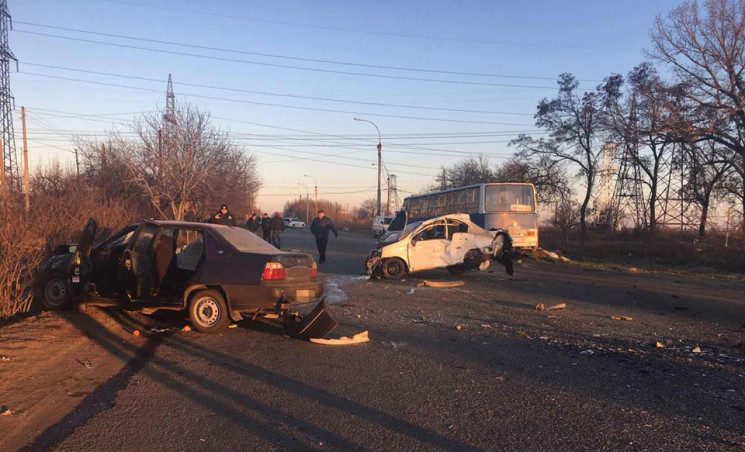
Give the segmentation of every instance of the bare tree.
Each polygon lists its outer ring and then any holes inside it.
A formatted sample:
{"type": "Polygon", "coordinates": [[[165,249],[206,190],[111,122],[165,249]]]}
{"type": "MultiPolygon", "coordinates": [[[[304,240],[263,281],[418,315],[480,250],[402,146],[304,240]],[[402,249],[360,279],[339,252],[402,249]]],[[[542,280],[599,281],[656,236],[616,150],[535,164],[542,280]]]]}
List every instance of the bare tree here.
{"type": "Polygon", "coordinates": [[[569,197],[571,193],[564,166],[562,161],[553,159],[546,155],[541,155],[534,158],[530,158],[518,153],[495,168],[493,182],[511,182],[532,183],[536,188],[536,192],[539,203],[544,204],[551,204],[565,197],[569,197]]]}
{"type": "MultiPolygon", "coordinates": [[[[161,217],[182,220],[187,207],[191,202],[202,207],[203,211],[222,203],[245,203],[248,197],[254,196],[261,185],[255,171],[256,160],[231,143],[228,134],[211,125],[209,114],[188,105],[177,110],[175,117],[166,119],[161,113],[146,115],[139,119],[134,127],[138,140],[130,140],[120,134],[115,134],[112,148],[127,166],[130,176],[129,180],[141,190],[161,217]]],[[[247,204],[253,205],[253,198],[247,204]]]]}
{"type": "Polygon", "coordinates": [[[362,220],[371,220],[375,217],[375,213],[377,208],[377,203],[376,199],[372,198],[363,201],[360,206],[356,209],[356,213],[355,218],[362,220]]]}
{"type": "Polygon", "coordinates": [[[477,158],[468,158],[455,163],[449,167],[442,167],[441,172],[436,181],[437,182],[425,191],[441,190],[460,187],[474,184],[494,182],[494,174],[490,167],[488,159],[480,156],[477,158]]]}
{"type": "MultiPolygon", "coordinates": [[[[678,79],[689,87],[688,97],[701,114],[689,132],[699,137],[710,139],[734,152],[740,159],[732,164],[742,165],[745,158],[745,45],[745,0],[707,0],[702,5],[694,1],[687,1],[673,10],[665,17],[658,16],[651,32],[653,48],[649,55],[671,67],[678,79]]],[[[739,196],[743,207],[742,225],[745,230],[745,184],[742,184],[743,195],[739,196]]],[[[745,173],[745,168],[738,168],[739,173],[745,173]]]]}
{"type": "Polygon", "coordinates": [[[573,75],[565,73],[560,75],[558,82],[559,92],[556,98],[540,100],[535,117],[537,126],[549,132],[549,139],[535,139],[524,134],[510,143],[527,157],[545,155],[552,159],[571,163],[578,167],[578,176],[582,178],[585,191],[580,208],[580,239],[584,240],[586,233],[588,208],[598,174],[603,143],[601,133],[603,110],[602,97],[595,91],[586,92],[580,96],[577,91],[579,84],[573,75]]]}
{"type": "Polygon", "coordinates": [[[716,189],[723,191],[722,180],[732,167],[732,160],[726,156],[727,152],[711,140],[706,140],[683,145],[683,149],[687,156],[688,174],[687,184],[684,188],[685,195],[690,196],[697,204],[700,212],[699,223],[699,236],[705,236],[709,209],[716,189]]]}

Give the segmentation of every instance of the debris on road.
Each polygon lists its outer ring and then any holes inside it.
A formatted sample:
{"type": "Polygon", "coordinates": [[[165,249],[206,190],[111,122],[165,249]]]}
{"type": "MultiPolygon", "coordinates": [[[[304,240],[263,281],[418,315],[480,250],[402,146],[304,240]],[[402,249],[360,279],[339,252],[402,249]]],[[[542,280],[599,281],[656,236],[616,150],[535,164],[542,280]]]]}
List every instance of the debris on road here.
{"type": "Polygon", "coordinates": [[[232,329],[237,328],[237,324],[233,323],[229,325],[228,324],[228,328],[232,329]]]}
{"type": "Polygon", "coordinates": [[[7,355],[0,355],[0,361],[7,362],[11,361],[12,357],[7,355]]]}
{"type": "Polygon", "coordinates": [[[185,325],[181,330],[183,332],[189,332],[191,331],[191,327],[189,325],[185,325]]]}
{"type": "Polygon", "coordinates": [[[364,343],[369,342],[369,331],[364,331],[364,332],[356,334],[351,337],[342,336],[341,338],[327,339],[315,338],[311,338],[310,342],[317,344],[326,345],[350,345],[364,343]]]}
{"type": "Polygon", "coordinates": [[[445,288],[451,288],[463,286],[466,283],[463,281],[435,281],[423,280],[417,283],[417,287],[421,288],[422,287],[445,288]]]}
{"type": "Polygon", "coordinates": [[[14,414],[12,410],[8,407],[6,405],[2,405],[0,408],[0,416],[10,416],[14,414]]]}
{"type": "Polygon", "coordinates": [[[589,349],[583,351],[582,352],[581,350],[580,355],[593,355],[596,353],[593,350],[589,349]]]}
{"type": "Polygon", "coordinates": [[[692,353],[701,353],[702,351],[700,347],[698,346],[696,346],[696,347],[692,349],[692,353]]]}
{"type": "Polygon", "coordinates": [[[658,341],[655,343],[655,347],[658,348],[665,348],[665,344],[661,342],[658,341]]]}
{"type": "Polygon", "coordinates": [[[545,318],[550,319],[558,319],[561,317],[559,316],[553,315],[549,315],[545,318]]]}
{"type": "Polygon", "coordinates": [[[151,328],[151,331],[157,334],[161,334],[173,332],[177,331],[177,328],[162,328],[164,329],[157,328],[153,327],[155,328],[151,328]]]}
{"type": "Polygon", "coordinates": [[[560,304],[556,304],[547,308],[547,310],[559,310],[566,309],[567,306],[566,303],[558,303],[560,304]]]}
{"type": "Polygon", "coordinates": [[[134,330],[132,333],[133,336],[140,336],[140,331],[138,330],[134,330]]]}
{"type": "Polygon", "coordinates": [[[535,305],[535,310],[540,311],[546,310],[545,309],[545,305],[543,303],[539,303],[535,305]]]}
{"type": "Polygon", "coordinates": [[[408,295],[413,295],[415,293],[415,289],[413,288],[410,289],[410,290],[405,293],[408,295]]]}
{"type": "Polygon", "coordinates": [[[456,329],[457,331],[461,331],[463,327],[461,326],[463,325],[458,324],[457,326],[456,324],[456,329]]]}
{"type": "Polygon", "coordinates": [[[96,364],[92,362],[88,361],[84,361],[78,360],[76,358],[76,361],[82,365],[84,365],[87,369],[91,370],[95,368],[96,366],[96,364]]]}
{"type": "Polygon", "coordinates": [[[610,318],[614,320],[625,321],[632,321],[633,319],[632,317],[628,316],[611,316],[610,318]]]}

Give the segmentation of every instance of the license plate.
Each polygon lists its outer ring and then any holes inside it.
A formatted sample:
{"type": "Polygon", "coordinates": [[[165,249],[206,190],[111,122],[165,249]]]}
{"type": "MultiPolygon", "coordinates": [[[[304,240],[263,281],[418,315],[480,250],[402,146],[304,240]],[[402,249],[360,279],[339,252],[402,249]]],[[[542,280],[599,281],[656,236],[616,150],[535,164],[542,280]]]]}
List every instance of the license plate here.
{"type": "Polygon", "coordinates": [[[78,276],[72,276],[72,283],[79,283],[80,281],[80,277],[78,276]]]}
{"type": "Polygon", "coordinates": [[[313,292],[314,291],[305,289],[306,290],[296,290],[296,298],[297,302],[309,302],[313,300],[313,292]]]}

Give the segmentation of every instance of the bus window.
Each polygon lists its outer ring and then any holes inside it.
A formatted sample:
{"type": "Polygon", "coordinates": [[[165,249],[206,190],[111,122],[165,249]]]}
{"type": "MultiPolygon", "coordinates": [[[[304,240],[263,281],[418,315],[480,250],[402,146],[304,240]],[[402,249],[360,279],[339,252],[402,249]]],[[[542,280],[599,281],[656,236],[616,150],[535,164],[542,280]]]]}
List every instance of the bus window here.
{"type": "Polygon", "coordinates": [[[465,191],[465,198],[464,213],[471,213],[479,211],[478,198],[478,194],[479,188],[471,188],[465,191]]]}
{"type": "Polygon", "coordinates": [[[458,208],[455,204],[454,199],[455,192],[449,192],[445,194],[446,198],[445,205],[445,214],[450,214],[458,212],[458,208]]]}
{"type": "Polygon", "coordinates": [[[529,213],[535,211],[533,191],[532,187],[528,185],[494,185],[486,187],[485,198],[485,212],[524,212],[529,213]]]}

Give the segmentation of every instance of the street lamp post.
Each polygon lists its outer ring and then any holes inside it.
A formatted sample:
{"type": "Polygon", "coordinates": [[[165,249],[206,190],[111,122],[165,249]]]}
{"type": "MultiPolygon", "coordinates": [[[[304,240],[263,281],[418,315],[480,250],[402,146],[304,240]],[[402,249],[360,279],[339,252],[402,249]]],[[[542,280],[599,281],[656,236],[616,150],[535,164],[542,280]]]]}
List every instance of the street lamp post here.
{"type": "Polygon", "coordinates": [[[297,184],[305,188],[306,192],[306,225],[308,225],[309,219],[309,194],[308,187],[301,183],[297,184]]]}
{"type": "Polygon", "coordinates": [[[318,209],[318,203],[317,205],[318,197],[318,190],[317,181],[315,177],[311,175],[306,175],[303,176],[305,177],[309,177],[313,179],[314,181],[314,200],[315,210],[317,213],[318,209]]]}
{"type": "Polygon", "coordinates": [[[378,156],[378,172],[377,195],[377,215],[380,216],[381,214],[381,189],[382,167],[382,147],[381,136],[380,131],[376,124],[368,120],[354,117],[354,120],[369,123],[373,125],[377,131],[378,135],[378,142],[377,146],[378,156]]]}

